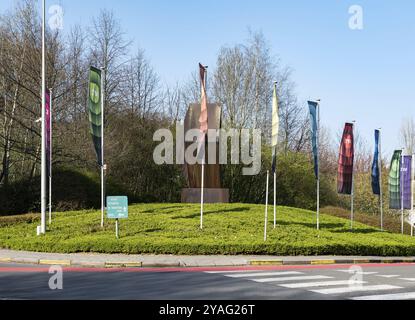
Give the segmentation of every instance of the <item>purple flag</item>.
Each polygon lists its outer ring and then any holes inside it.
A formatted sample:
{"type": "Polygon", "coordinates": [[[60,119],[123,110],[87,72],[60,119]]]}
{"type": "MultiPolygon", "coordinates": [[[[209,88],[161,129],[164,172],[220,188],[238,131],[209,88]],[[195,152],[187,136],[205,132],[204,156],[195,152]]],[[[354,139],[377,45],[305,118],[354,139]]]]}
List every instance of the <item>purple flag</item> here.
{"type": "Polygon", "coordinates": [[[403,188],[403,209],[411,209],[411,189],[412,167],[412,156],[404,156],[403,158],[403,162],[401,166],[401,188],[403,188]]]}
{"type": "Polygon", "coordinates": [[[45,136],[46,142],[46,157],[47,165],[46,163],[47,171],[47,175],[50,176],[51,172],[50,168],[51,160],[51,130],[50,121],[51,117],[50,112],[50,91],[46,89],[45,97],[46,95],[46,101],[45,106],[46,112],[45,110],[46,116],[45,122],[46,130],[46,138],[45,136]]]}

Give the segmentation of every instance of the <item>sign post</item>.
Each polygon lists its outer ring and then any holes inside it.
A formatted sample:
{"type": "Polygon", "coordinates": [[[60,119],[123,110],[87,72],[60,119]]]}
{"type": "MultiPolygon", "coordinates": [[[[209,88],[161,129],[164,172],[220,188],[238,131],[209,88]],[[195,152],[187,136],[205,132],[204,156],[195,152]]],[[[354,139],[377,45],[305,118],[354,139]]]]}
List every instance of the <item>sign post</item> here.
{"type": "Polygon", "coordinates": [[[110,219],[115,219],[116,225],[116,237],[118,240],[119,236],[119,219],[127,219],[128,217],[128,197],[124,196],[108,196],[107,199],[107,217],[110,219]]]}

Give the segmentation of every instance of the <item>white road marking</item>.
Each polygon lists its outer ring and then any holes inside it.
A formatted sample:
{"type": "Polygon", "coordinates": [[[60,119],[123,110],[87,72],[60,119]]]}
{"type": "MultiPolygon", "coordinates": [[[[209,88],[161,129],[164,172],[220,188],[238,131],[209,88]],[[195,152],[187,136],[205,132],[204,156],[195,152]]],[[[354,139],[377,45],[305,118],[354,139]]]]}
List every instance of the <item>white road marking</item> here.
{"type": "Polygon", "coordinates": [[[398,289],[402,289],[402,287],[390,285],[374,285],[372,286],[353,286],[349,287],[333,288],[327,289],[313,290],[309,290],[312,292],[329,295],[327,294],[337,294],[350,293],[364,291],[376,291],[387,290],[398,289]]]}
{"type": "Polygon", "coordinates": [[[255,271],[253,270],[232,270],[230,271],[205,271],[205,273],[214,274],[222,274],[222,273],[224,274],[231,273],[229,274],[234,273],[245,273],[243,272],[247,273],[255,271]]]}
{"type": "Polygon", "coordinates": [[[406,293],[386,294],[382,295],[378,295],[364,296],[350,298],[353,300],[404,300],[415,299],[415,292],[408,292],[406,293]]]}
{"type": "MultiPolygon", "coordinates": [[[[299,283],[281,284],[280,286],[288,288],[303,288],[331,286],[345,285],[349,285],[350,281],[348,280],[342,280],[340,281],[327,281],[315,282],[299,283]]],[[[364,284],[368,282],[362,281],[353,281],[353,284],[364,284]]]]}
{"type": "Polygon", "coordinates": [[[275,276],[292,275],[296,275],[303,274],[302,272],[290,271],[286,272],[259,272],[253,273],[233,274],[229,274],[224,276],[236,278],[251,277],[270,276],[275,276]]]}
{"type": "Polygon", "coordinates": [[[325,279],[329,279],[334,277],[317,275],[318,276],[306,276],[286,277],[269,278],[259,279],[249,279],[249,280],[262,283],[269,282],[278,282],[287,281],[306,280],[310,280],[325,279]]]}
{"type": "Polygon", "coordinates": [[[409,281],[415,281],[415,278],[399,278],[400,280],[409,281]]]}
{"type": "Polygon", "coordinates": [[[377,277],[390,278],[395,278],[400,276],[398,275],[376,275],[377,277]]]}
{"type": "Polygon", "coordinates": [[[379,272],[367,272],[361,271],[363,272],[357,272],[353,270],[345,269],[341,270],[336,270],[336,271],[348,273],[352,274],[356,274],[367,275],[376,274],[379,272]]]}

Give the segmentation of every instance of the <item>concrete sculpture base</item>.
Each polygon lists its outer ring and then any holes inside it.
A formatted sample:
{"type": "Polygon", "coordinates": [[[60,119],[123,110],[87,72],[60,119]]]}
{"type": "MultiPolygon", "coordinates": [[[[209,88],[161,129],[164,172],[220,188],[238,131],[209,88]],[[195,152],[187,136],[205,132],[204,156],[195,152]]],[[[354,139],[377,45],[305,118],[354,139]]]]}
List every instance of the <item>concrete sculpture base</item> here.
{"type": "MultiPolygon", "coordinates": [[[[225,189],[205,188],[204,191],[204,203],[229,203],[229,189],[225,189]]],[[[188,188],[182,190],[181,199],[181,203],[200,203],[201,199],[201,188],[188,188]]]]}

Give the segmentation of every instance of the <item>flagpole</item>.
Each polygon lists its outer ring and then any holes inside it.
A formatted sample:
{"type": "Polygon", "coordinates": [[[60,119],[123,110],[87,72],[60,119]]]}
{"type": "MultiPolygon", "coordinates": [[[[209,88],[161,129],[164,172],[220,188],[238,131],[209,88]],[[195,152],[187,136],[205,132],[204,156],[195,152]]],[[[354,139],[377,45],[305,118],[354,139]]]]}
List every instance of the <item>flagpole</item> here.
{"type": "Polygon", "coordinates": [[[317,144],[317,230],[321,229],[320,228],[319,214],[320,212],[320,167],[319,162],[320,158],[319,153],[320,147],[319,149],[320,131],[320,104],[321,100],[319,98],[317,101],[317,132],[316,136],[317,144]]]}
{"type": "MultiPolygon", "coordinates": [[[[276,191],[277,187],[276,182],[277,160],[277,145],[276,145],[272,148],[274,148],[273,153],[274,153],[275,165],[273,172],[274,193],[273,197],[274,203],[273,209],[274,221],[274,230],[276,227],[276,191]]],[[[277,97],[277,101],[276,110],[278,117],[278,122],[279,120],[279,114],[278,105],[277,86],[278,82],[276,80],[274,83],[274,89],[275,97],[277,97]]],[[[277,139],[278,137],[278,131],[277,134],[277,139]]]]}
{"type": "Polygon", "coordinates": [[[275,167],[274,176],[274,182],[273,180],[274,184],[274,213],[273,211],[274,215],[274,230],[276,227],[276,169],[275,167]]]}
{"type": "MultiPolygon", "coordinates": [[[[413,154],[412,157],[411,177],[411,213],[413,216],[414,210],[414,189],[415,171],[415,154],[413,154]]],[[[413,236],[413,225],[411,222],[411,236],[413,236]]]]}
{"type": "Polygon", "coordinates": [[[382,181],[382,150],[381,145],[382,147],[381,140],[381,129],[379,129],[379,152],[378,156],[379,168],[379,177],[380,191],[379,200],[380,204],[381,222],[381,231],[383,231],[383,200],[382,181]]]}
{"type": "MultiPolygon", "coordinates": [[[[203,152],[202,151],[203,156],[202,160],[201,177],[201,201],[200,222],[200,228],[202,231],[203,227],[203,221],[204,201],[204,181],[205,161],[205,156],[206,148],[205,149],[206,144],[205,141],[206,133],[205,133],[202,140],[203,144],[202,148],[203,152]]],[[[206,94],[207,96],[207,70],[208,66],[204,66],[205,72],[204,74],[205,78],[205,88],[203,88],[203,83],[202,86],[203,95],[205,95],[205,99],[207,99],[206,94]]],[[[201,113],[202,111],[202,100],[201,102],[201,113]]]]}
{"type": "Polygon", "coordinates": [[[269,183],[269,170],[267,170],[266,187],[266,196],[265,211],[265,215],[264,232],[264,241],[268,240],[267,239],[267,230],[268,212],[268,193],[269,187],[268,189],[269,183]]]}
{"type": "Polygon", "coordinates": [[[102,229],[104,226],[104,222],[105,200],[105,176],[104,178],[105,173],[104,150],[104,111],[105,101],[104,103],[105,97],[105,74],[106,70],[104,66],[102,69],[101,67],[101,102],[101,225],[102,229]]]}
{"type": "Polygon", "coordinates": [[[46,148],[45,137],[46,139],[45,131],[45,127],[46,111],[45,113],[46,98],[45,94],[46,88],[46,78],[45,45],[45,12],[46,8],[45,0],[43,0],[42,3],[42,109],[41,114],[42,112],[41,141],[41,231],[42,235],[46,233],[46,174],[46,148]]]}
{"type": "Polygon", "coordinates": [[[203,154],[202,164],[201,173],[201,208],[200,225],[200,229],[203,229],[203,212],[204,194],[204,158],[204,151],[203,154]]]}
{"type": "Polygon", "coordinates": [[[53,223],[52,222],[52,148],[53,144],[52,135],[53,130],[52,129],[52,116],[53,96],[52,89],[49,89],[50,102],[49,115],[50,113],[49,120],[49,128],[50,132],[49,133],[50,137],[49,146],[49,224],[53,223]]]}
{"type": "Polygon", "coordinates": [[[402,148],[401,159],[400,177],[401,193],[401,233],[404,234],[404,182],[402,178],[403,176],[402,169],[404,165],[404,152],[405,148],[402,148]]]}
{"type": "Polygon", "coordinates": [[[356,130],[355,129],[356,125],[356,121],[353,121],[353,153],[354,151],[353,160],[352,179],[351,201],[351,230],[353,230],[354,214],[354,186],[355,168],[355,155],[356,153],[354,149],[355,149],[355,134],[356,130]]]}

